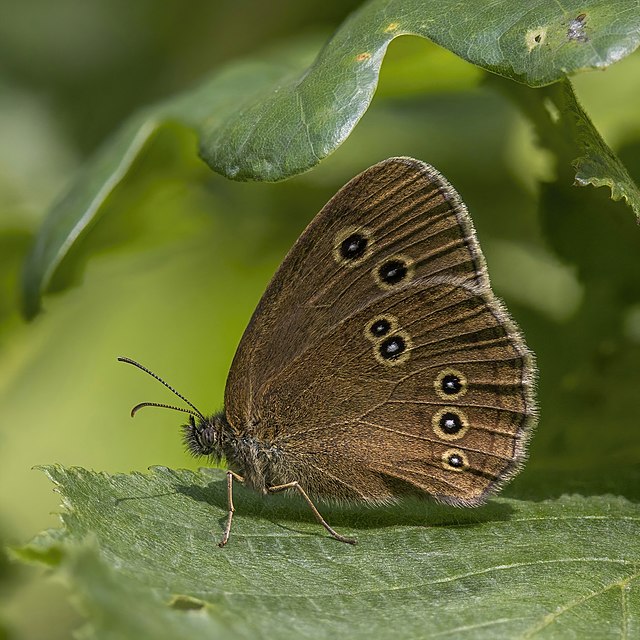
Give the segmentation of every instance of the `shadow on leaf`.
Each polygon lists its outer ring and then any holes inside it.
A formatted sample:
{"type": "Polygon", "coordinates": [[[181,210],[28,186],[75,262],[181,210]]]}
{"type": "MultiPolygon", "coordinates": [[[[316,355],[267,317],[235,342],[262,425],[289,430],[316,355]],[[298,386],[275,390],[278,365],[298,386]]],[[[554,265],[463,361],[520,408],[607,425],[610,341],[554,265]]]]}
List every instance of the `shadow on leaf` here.
{"type": "MultiPolygon", "coordinates": [[[[317,500],[316,504],[322,514],[332,526],[364,530],[389,527],[477,526],[488,522],[508,520],[514,510],[509,504],[492,501],[482,507],[462,509],[436,503],[432,500],[413,497],[405,497],[395,504],[380,506],[357,504],[340,504],[317,500]]],[[[287,529],[295,530],[295,527],[284,526],[283,522],[315,522],[312,512],[298,495],[274,495],[262,496],[240,485],[234,485],[235,518],[265,519],[287,529]]],[[[225,515],[219,519],[221,531],[226,522],[227,500],[226,480],[215,480],[204,487],[196,485],[176,485],[177,492],[196,500],[225,511],[225,515]]]]}

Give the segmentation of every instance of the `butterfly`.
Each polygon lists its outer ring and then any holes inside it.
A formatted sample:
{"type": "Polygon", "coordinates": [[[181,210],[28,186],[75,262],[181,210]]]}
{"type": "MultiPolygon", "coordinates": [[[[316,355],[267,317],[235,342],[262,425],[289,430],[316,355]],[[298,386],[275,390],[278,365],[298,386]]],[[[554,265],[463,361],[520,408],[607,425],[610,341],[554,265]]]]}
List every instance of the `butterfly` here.
{"type": "Polygon", "coordinates": [[[220,546],[228,543],[234,513],[233,484],[238,481],[263,494],[297,490],[332,538],[352,544],[357,540],[338,533],[326,522],[314,503],[315,498],[385,505],[407,494],[427,495],[441,502],[459,506],[479,506],[521,468],[536,418],[534,357],[516,324],[491,289],[485,263],[470,216],[455,189],[431,165],[405,156],[379,162],[351,180],[324,206],[295,243],[270,282],[243,335],[228,375],[223,411],[208,417],[152,371],[129,358],[120,358],[155,377],[188,404],[186,408],[147,402],[135,406],[132,415],[144,406],[162,406],[190,414],[182,435],[191,454],[227,461],[228,515],[220,546]]]}

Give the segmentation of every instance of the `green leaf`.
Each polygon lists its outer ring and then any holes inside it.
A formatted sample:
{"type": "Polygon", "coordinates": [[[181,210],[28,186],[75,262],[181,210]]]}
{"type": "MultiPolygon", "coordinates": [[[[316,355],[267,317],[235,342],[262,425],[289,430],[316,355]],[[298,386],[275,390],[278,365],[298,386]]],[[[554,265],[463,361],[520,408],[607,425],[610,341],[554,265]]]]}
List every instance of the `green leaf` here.
{"type": "Polygon", "coordinates": [[[110,475],[56,466],[44,469],[64,497],[63,534],[45,534],[17,553],[28,559],[60,557],[60,564],[91,615],[94,637],[363,638],[421,638],[448,635],[459,638],[593,637],[606,638],[635,637],[640,631],[640,506],[622,497],[573,495],[539,502],[500,498],[479,509],[459,510],[416,500],[381,509],[321,506],[326,518],[343,533],[357,536],[360,543],[353,548],[329,538],[304,505],[293,497],[261,498],[239,487],[235,494],[236,512],[231,540],[224,550],[217,547],[226,515],[226,489],[222,470],[178,471],[155,467],[150,475],[110,475]]]}
{"type": "Polygon", "coordinates": [[[25,266],[23,278],[23,311],[27,318],[33,318],[40,310],[42,293],[49,289],[62,262],[74,246],[87,235],[104,211],[106,202],[123,183],[144,151],[160,136],[169,130],[175,134],[176,124],[191,133],[199,131],[207,122],[217,121],[226,114],[234,113],[240,101],[263,91],[291,72],[291,58],[296,60],[298,70],[306,61],[305,55],[297,45],[286,52],[272,55],[270,62],[242,62],[234,64],[214,75],[199,87],[136,113],[88,160],[70,189],[53,205],[39,231],[25,266]]]}
{"type": "Polygon", "coordinates": [[[91,619],[78,635],[82,638],[108,640],[136,639],[173,640],[177,638],[210,638],[233,637],[232,627],[221,620],[200,611],[205,605],[203,601],[174,599],[169,607],[160,602],[153,592],[138,583],[122,579],[121,574],[102,558],[94,538],[89,538],[86,542],[68,550],[62,568],[62,575],[76,588],[80,587],[76,596],[85,614],[91,619]]]}
{"type": "MultiPolygon", "coordinates": [[[[150,140],[168,123],[176,123],[197,133],[202,157],[214,170],[237,180],[280,180],[309,169],[334,151],[349,135],[367,109],[376,89],[380,68],[390,42],[398,36],[412,34],[432,40],[479,67],[532,86],[548,84],[580,70],[605,67],[631,53],[640,43],[640,17],[636,0],[571,2],[564,7],[552,0],[539,0],[523,4],[500,0],[488,6],[447,0],[372,0],[351,16],[309,65],[314,47],[300,47],[268,56],[262,60],[230,64],[194,90],[148,108],[133,116],[88,163],[68,193],[52,207],[26,265],[24,284],[24,313],[31,318],[39,312],[41,294],[49,289],[54,274],[73,245],[86,234],[101,213],[105,201],[119,185],[150,140]]],[[[470,75],[462,80],[474,82],[470,75]]]]}
{"type": "Polygon", "coordinates": [[[543,465],[554,459],[567,468],[581,468],[605,459],[614,474],[640,460],[639,432],[628,419],[638,411],[637,399],[627,390],[640,384],[638,325],[640,297],[638,290],[640,238],[637,227],[623,206],[611,200],[622,198],[640,215],[640,192],[618,158],[611,152],[580,107],[568,81],[538,90],[533,90],[497,79],[490,83],[514,99],[534,123],[538,143],[554,155],[556,180],[542,183],[539,196],[540,222],[546,243],[560,260],[571,268],[581,287],[580,305],[561,322],[546,322],[541,318],[523,316],[519,318],[536,353],[541,373],[538,392],[545,419],[534,440],[531,463],[535,464],[545,457],[543,465]],[[576,184],[607,185],[611,191],[576,188],[576,184]],[[625,380],[625,385],[612,385],[612,380],[625,380]],[[579,183],[573,166],[578,168],[579,183]]]}
{"type": "Polygon", "coordinates": [[[536,87],[555,82],[576,71],[607,66],[632,52],[640,43],[640,14],[635,0],[623,2],[572,2],[565,8],[552,0],[540,0],[525,4],[501,0],[488,7],[483,4],[461,3],[456,0],[394,0],[372,0],[351,16],[322,50],[312,65],[301,74],[294,74],[234,105],[230,113],[216,114],[215,120],[204,124],[200,149],[203,159],[216,171],[233,178],[279,180],[309,168],[335,150],[350,133],[369,105],[376,88],[381,65],[390,42],[400,35],[417,35],[431,40],[468,61],[496,74],[536,87]]]}
{"type": "Polygon", "coordinates": [[[615,201],[624,199],[640,220],[640,190],[620,160],[602,138],[587,115],[578,102],[570,82],[566,80],[535,91],[522,86],[491,79],[492,84],[511,97],[531,119],[538,133],[540,144],[553,152],[557,159],[560,179],[566,181],[574,179],[578,185],[608,186],[611,191],[611,198],[615,201]],[[575,171],[569,171],[569,166],[573,166],[575,171]]]}
{"type": "MultiPolygon", "coordinates": [[[[7,555],[3,544],[4,540],[0,537],[0,593],[4,599],[6,593],[11,593],[11,588],[14,587],[13,580],[15,572],[13,570],[15,567],[9,565],[7,555]]],[[[8,626],[5,626],[5,611],[0,616],[0,640],[6,640],[10,638],[8,626]]]]}

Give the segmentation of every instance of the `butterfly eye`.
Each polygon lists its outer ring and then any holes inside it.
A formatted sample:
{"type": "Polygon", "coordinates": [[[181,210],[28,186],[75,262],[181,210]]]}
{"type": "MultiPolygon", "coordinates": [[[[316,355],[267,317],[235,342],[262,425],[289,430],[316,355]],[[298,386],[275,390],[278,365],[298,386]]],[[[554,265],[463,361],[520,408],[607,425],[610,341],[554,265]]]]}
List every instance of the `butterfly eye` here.
{"type": "Polygon", "coordinates": [[[435,414],[433,418],[433,424],[434,430],[439,437],[446,440],[456,440],[462,438],[466,433],[468,429],[468,421],[465,415],[457,409],[453,407],[445,407],[435,414]]]}
{"type": "Polygon", "coordinates": [[[464,453],[459,450],[451,449],[444,452],[442,456],[442,462],[445,468],[449,470],[460,471],[469,467],[468,461],[464,453]]]}
{"type": "Polygon", "coordinates": [[[440,397],[445,399],[447,398],[460,397],[466,393],[467,389],[467,383],[466,378],[461,372],[451,369],[446,369],[448,370],[441,371],[434,383],[436,391],[440,397]]]}
{"type": "Polygon", "coordinates": [[[391,324],[388,320],[384,318],[380,318],[370,325],[370,331],[371,335],[377,338],[385,336],[389,332],[391,328],[391,324]]]}

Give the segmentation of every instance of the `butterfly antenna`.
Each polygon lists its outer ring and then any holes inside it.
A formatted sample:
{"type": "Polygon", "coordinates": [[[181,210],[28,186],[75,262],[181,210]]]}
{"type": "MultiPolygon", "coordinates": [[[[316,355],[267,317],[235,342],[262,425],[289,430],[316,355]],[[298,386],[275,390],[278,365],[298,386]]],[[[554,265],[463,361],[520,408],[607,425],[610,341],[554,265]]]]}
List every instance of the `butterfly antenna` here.
{"type": "Polygon", "coordinates": [[[166,405],[158,403],[140,403],[133,408],[131,413],[132,418],[138,410],[145,406],[155,406],[172,409],[192,414],[198,416],[204,421],[207,419],[204,416],[189,400],[156,374],[141,364],[129,358],[123,357],[118,357],[118,361],[130,364],[138,368],[153,377],[186,403],[194,412],[169,405],[166,405]]]}
{"type": "Polygon", "coordinates": [[[145,407],[157,407],[170,409],[178,411],[192,415],[197,417],[201,415],[192,410],[179,407],[162,403],[150,402],[142,402],[133,407],[131,411],[131,417],[133,418],[137,412],[141,409],[145,407]]]}

